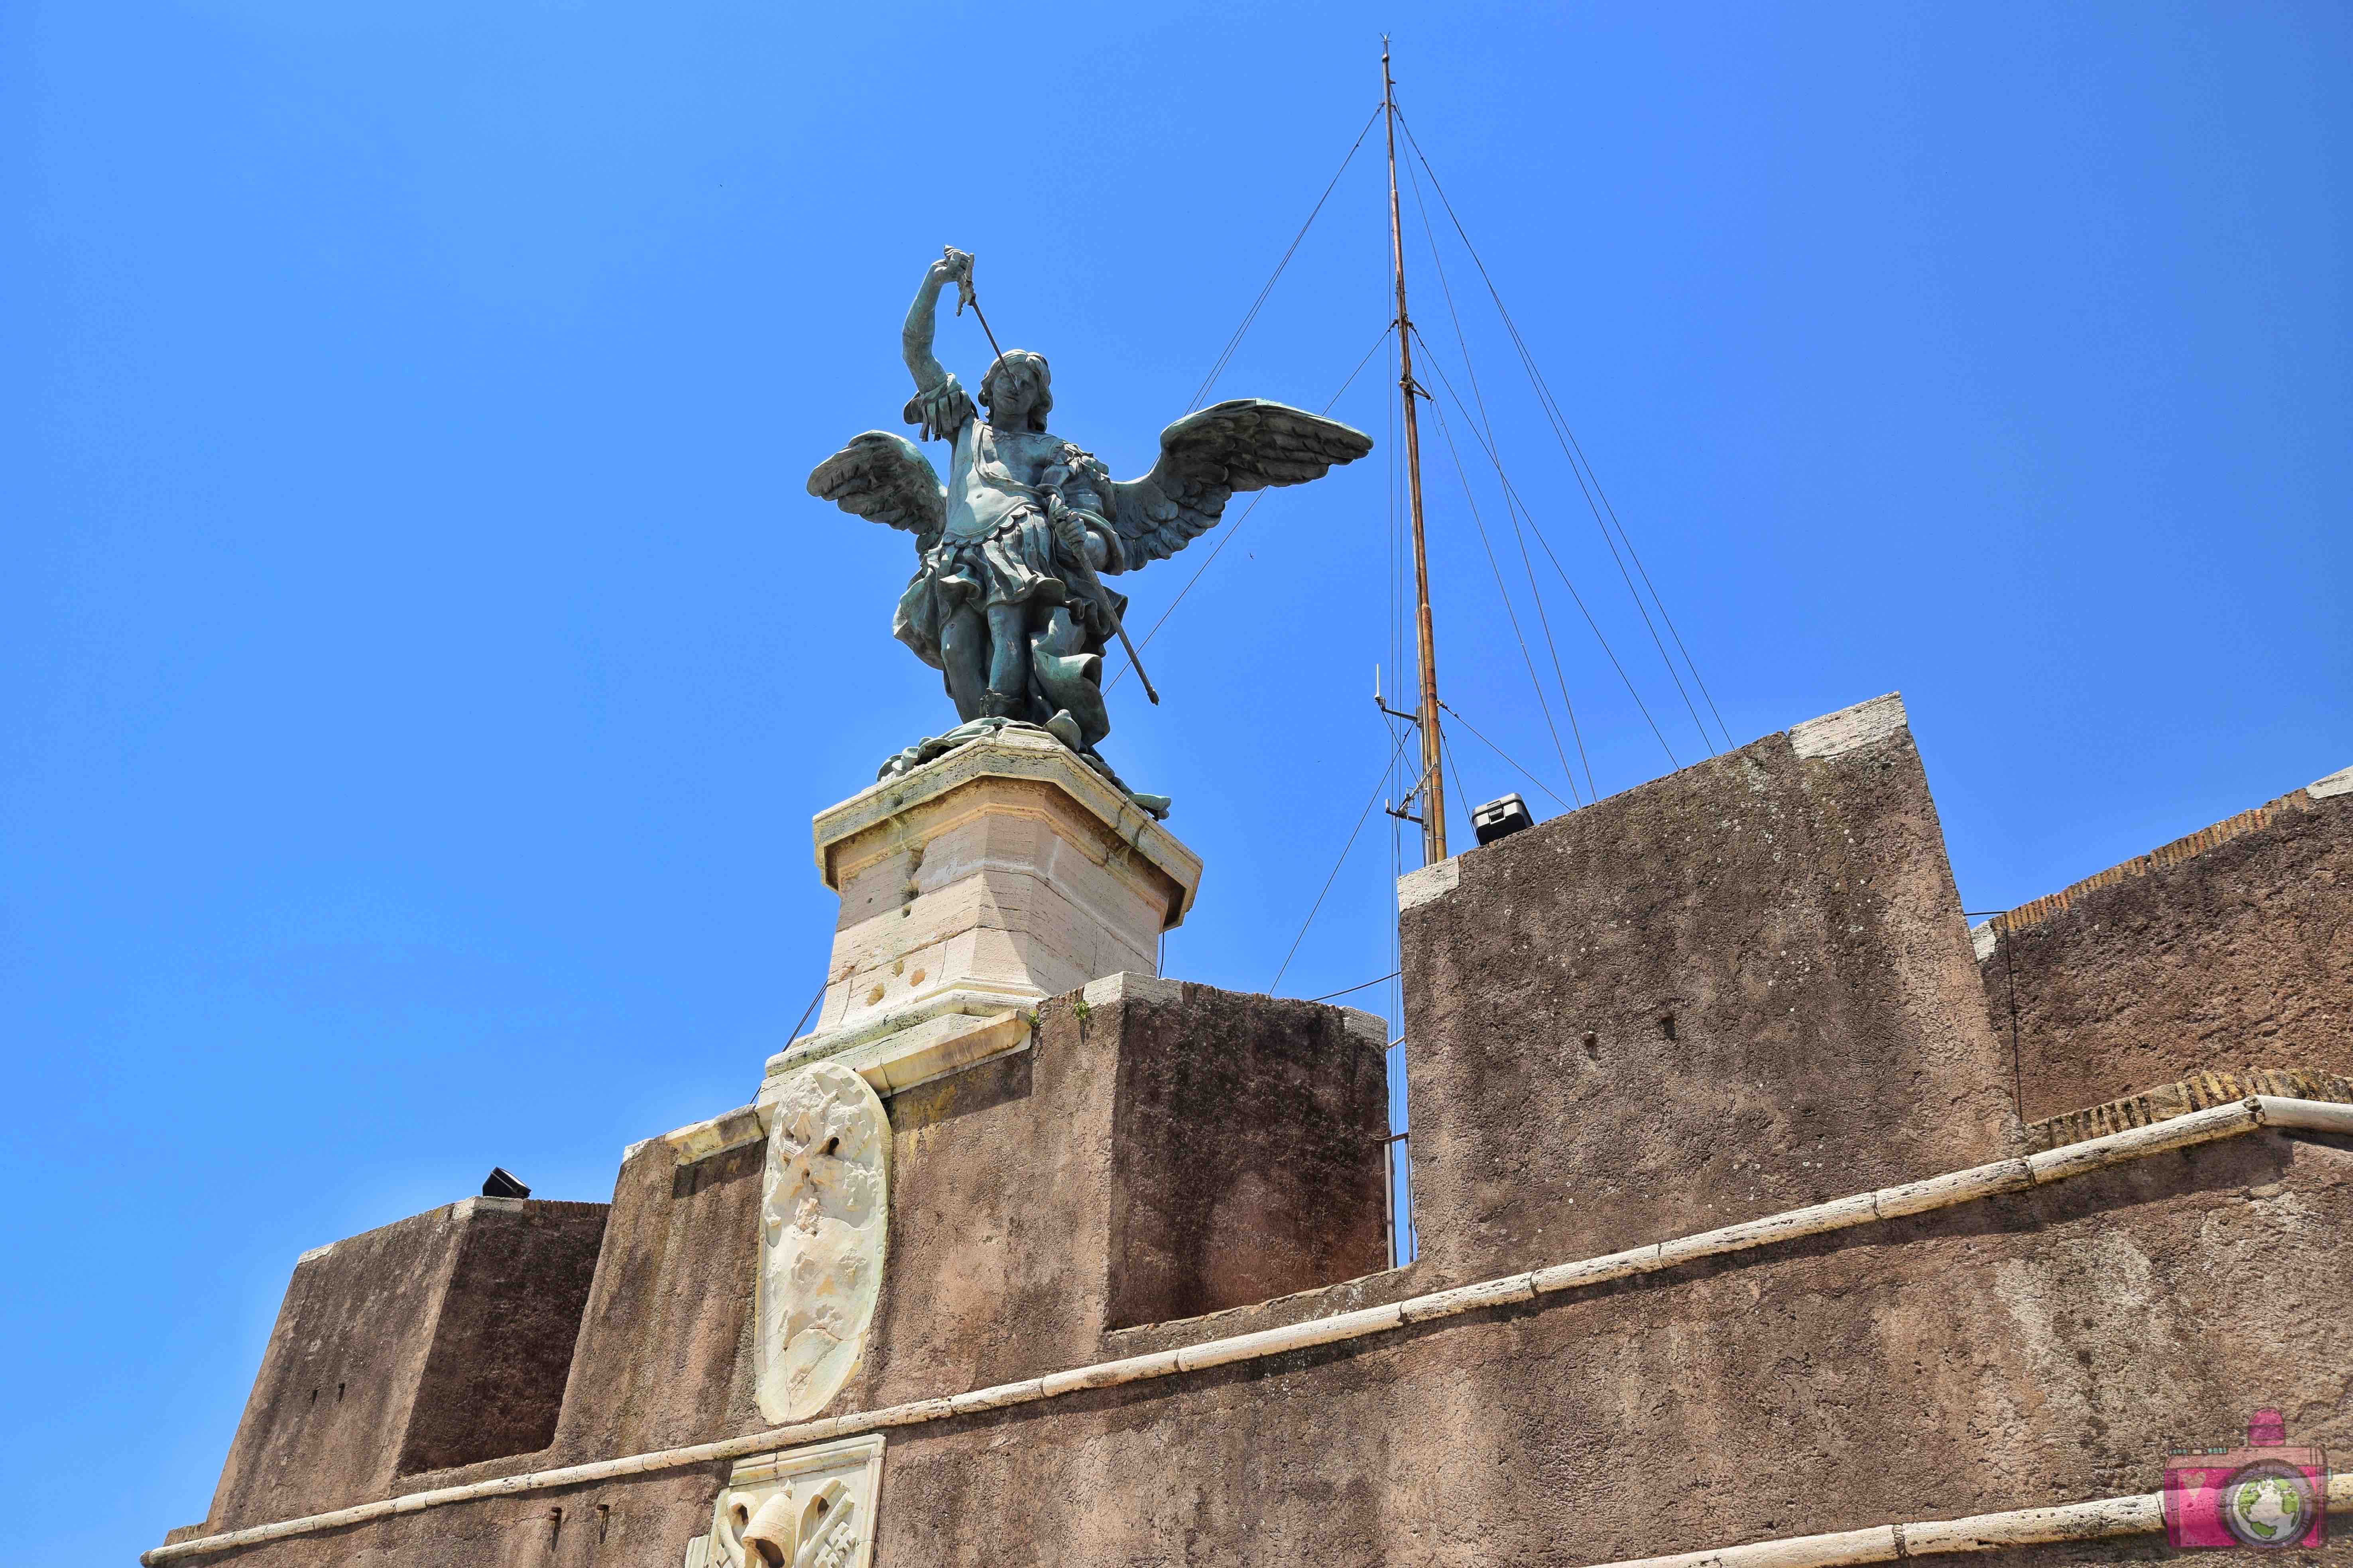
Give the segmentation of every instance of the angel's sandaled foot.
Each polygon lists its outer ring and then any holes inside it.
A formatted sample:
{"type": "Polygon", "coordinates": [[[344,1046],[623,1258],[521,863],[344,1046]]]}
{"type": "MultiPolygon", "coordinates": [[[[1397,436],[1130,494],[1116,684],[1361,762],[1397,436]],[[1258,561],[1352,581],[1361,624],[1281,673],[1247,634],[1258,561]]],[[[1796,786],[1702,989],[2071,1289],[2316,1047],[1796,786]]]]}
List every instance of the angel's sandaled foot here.
{"type": "Polygon", "coordinates": [[[1067,709],[1057,712],[1042,726],[1067,748],[1075,752],[1083,750],[1081,728],[1067,709]]]}

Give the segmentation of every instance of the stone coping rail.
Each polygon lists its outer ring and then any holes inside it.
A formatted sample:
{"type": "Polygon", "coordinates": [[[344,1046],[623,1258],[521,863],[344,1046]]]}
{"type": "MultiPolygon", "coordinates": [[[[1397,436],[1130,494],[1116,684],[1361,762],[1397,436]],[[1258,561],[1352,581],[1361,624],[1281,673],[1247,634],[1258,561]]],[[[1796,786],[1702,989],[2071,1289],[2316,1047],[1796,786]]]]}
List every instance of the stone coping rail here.
{"type": "MultiPolygon", "coordinates": [[[[1900,1523],[1831,1533],[1778,1539],[1700,1552],[1618,1562],[1600,1568],[1833,1568],[1931,1554],[1991,1551],[2017,1546],[2150,1533],[2165,1529],[2162,1492],[1997,1512],[1952,1520],[1900,1523]]],[[[2326,1501],[2330,1511],[2353,1511],[2353,1474],[2336,1474],[2329,1479],[2326,1501]]]]}
{"type": "MultiPolygon", "coordinates": [[[[139,1560],[149,1568],[228,1550],[457,1503],[727,1460],[894,1427],[913,1426],[1358,1339],[1402,1327],[1673,1268],[1689,1262],[2032,1188],[2147,1156],[2272,1127],[2353,1134],[2353,1106],[2258,1095],[2234,1102],[2021,1158],[2009,1159],[1657,1243],[1413,1297],[1396,1302],[940,1397],[800,1423],[727,1439],[431,1489],[152,1548],[139,1560]]],[[[1895,1526],[1647,1561],[1645,1565],[1717,1563],[1759,1568],[1881,1560],[1869,1542],[1887,1542],[1889,1558],[1898,1554],[1894,1531],[1957,1530],[1983,1520],[1895,1526]],[[1846,1542],[1855,1556],[1769,1555],[1772,1551],[1821,1542],[1846,1542]]],[[[1986,1518],[2001,1521],[2069,1511],[2045,1509],[1986,1518]]],[[[2096,1510],[2147,1500],[2128,1499],[2073,1506],[2096,1510]]],[[[1911,1552],[1976,1549],[1911,1544],[1911,1552]]]]}
{"type": "Polygon", "coordinates": [[[2256,1095],[2316,1101],[2353,1104],[2353,1077],[2299,1068],[2245,1068],[2201,1070],[2176,1082],[2157,1086],[2133,1095],[2034,1121],[2027,1126],[2029,1152],[2036,1152],[2151,1123],[2256,1095]]]}

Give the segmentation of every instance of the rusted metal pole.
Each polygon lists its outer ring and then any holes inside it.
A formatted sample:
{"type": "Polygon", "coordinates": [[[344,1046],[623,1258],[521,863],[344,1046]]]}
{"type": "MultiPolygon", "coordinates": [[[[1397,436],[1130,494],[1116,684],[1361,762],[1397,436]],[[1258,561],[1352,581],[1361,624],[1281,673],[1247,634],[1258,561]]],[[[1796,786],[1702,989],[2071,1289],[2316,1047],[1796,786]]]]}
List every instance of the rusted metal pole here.
{"type": "Polygon", "coordinates": [[[1421,765],[1422,823],[1425,865],[1448,858],[1439,704],[1435,668],[1434,634],[1429,588],[1415,387],[1411,368],[1411,331],[1407,302],[1396,159],[1396,110],[1387,37],[1383,42],[1384,109],[1387,121],[1389,215],[1391,223],[1397,300],[1396,329],[1398,345],[1404,436],[1414,569],[1421,765]]]}

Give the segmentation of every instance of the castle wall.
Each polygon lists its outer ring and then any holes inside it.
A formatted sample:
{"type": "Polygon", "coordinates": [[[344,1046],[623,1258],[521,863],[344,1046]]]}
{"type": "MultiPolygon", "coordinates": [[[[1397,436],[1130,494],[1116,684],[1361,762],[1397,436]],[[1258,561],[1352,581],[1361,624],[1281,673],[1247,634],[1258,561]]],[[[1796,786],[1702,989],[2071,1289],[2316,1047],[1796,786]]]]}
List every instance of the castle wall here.
{"type": "MultiPolygon", "coordinates": [[[[2150,1490],[2172,1443],[2230,1437],[2254,1405],[2279,1405],[2297,1439],[2344,1449],[2353,1439],[2341,1369],[2353,1363],[2353,1138],[2263,1131],[2014,1194],[1280,1357],[888,1432],[876,1563],[1186,1563],[1189,1564],[1597,1563],[1756,1539],[2150,1490]]],[[[451,1507],[238,1551],[240,1568],[327,1568],[353,1563],[672,1568],[706,1516],[724,1467],[704,1467],[451,1507]],[[575,1529],[604,1507],[604,1541],[575,1529]],[[551,1551],[549,1509],[564,1508],[561,1542],[551,1551]]],[[[1409,1293],[1430,1280],[1417,1268],[1208,1319],[1114,1334],[1107,1351],[1195,1342],[1409,1293]]],[[[2147,1560],[2156,1543],[2146,1537],[1967,1558],[1988,1568],[2147,1560]]],[[[2353,1558],[2342,1537],[2320,1560],[2353,1558]]]]}
{"type": "Polygon", "coordinates": [[[1978,927],[1982,986],[1990,1024],[2007,1047],[2014,1036],[2026,1119],[2038,1121],[2210,1071],[2266,1067],[2353,1076],[2353,780],[2342,776],[2287,795],[1978,927]]]}
{"type": "MultiPolygon", "coordinates": [[[[828,1413],[877,1410],[1328,1315],[2009,1157],[2023,1146],[2007,1039],[1992,1030],[1926,783],[1899,704],[1887,698],[1795,729],[1414,875],[1401,889],[1419,1262],[1381,1268],[1386,1076],[1376,1021],[1335,1008],[1121,975],[1041,1005],[1029,1047],[892,1095],[891,1208],[883,1289],[864,1364],[828,1413]]],[[[2150,1491],[2171,1445],[2226,1441],[2255,1405],[2281,1407],[2297,1441],[2353,1447],[2353,1137],[2272,1128],[1990,1199],[1810,1237],[1282,1355],[884,1428],[875,1563],[1599,1563],[1746,1541],[2150,1491]]],[[[176,1538],[439,1487],[634,1456],[765,1431],[752,1397],[764,1148],[751,1108],[633,1150],[617,1184],[554,1440],[543,1449],[395,1476],[392,1454],[460,1458],[416,1412],[478,1397],[435,1367],[467,1309],[563,1261],[468,1273],[479,1201],[417,1217],[303,1260],[209,1522],[176,1538]],[[344,1367],[371,1393],[342,1426],[303,1414],[302,1392],[344,1367]]],[[[730,1470],[711,1460],[399,1514],[205,1557],[240,1564],[674,1568],[730,1470]]],[[[2147,1537],[1988,1554],[1983,1568],[2142,1561],[2157,1548],[2147,1537]]],[[[2338,886],[2326,854],[2305,879],[2338,886]]]]}
{"type": "Polygon", "coordinates": [[[1991,1033],[1935,807],[1899,700],[1890,696],[1763,740],[1412,874],[1400,882],[1415,1221],[1425,1256],[1453,1277],[1472,1278],[1545,1259],[1588,1256],[1999,1158],[2021,1147],[2006,1044],[1991,1033]]]}
{"type": "Polygon", "coordinates": [[[607,1205],[484,1199],[459,1246],[417,1387],[396,1469],[406,1475],[543,1449],[554,1439],[606,1226],[607,1205]]]}
{"type": "Polygon", "coordinates": [[[1388,1088],[1385,1020],[1326,1006],[1160,982],[1159,999],[1130,1001],[1122,1015],[1119,1082],[1113,1135],[1112,1270],[1106,1324],[1113,1329],[1223,1310],[1387,1268],[1388,1088]]]}
{"type": "Polygon", "coordinates": [[[254,1568],[681,1568],[686,1541],[710,1529],[713,1499],[724,1484],[727,1467],[722,1464],[638,1476],[607,1484],[538,1490],[407,1514],[208,1555],[200,1562],[254,1568]]]}
{"type": "MultiPolygon", "coordinates": [[[[1602,1289],[1560,1304],[1530,1302],[1362,1342],[892,1434],[877,1562],[980,1565],[1007,1540],[1035,1561],[1343,1563],[1599,1563],[1756,1539],[2154,1489],[2168,1443],[2242,1429],[2250,1405],[2276,1403],[2304,1438],[2341,1447],[2353,1434],[2342,1369],[2352,1363],[2353,1142],[2264,1134],[2022,1195],[1602,1289]]],[[[1258,1327],[1261,1314],[1238,1313],[1196,1330],[1201,1338],[1258,1327]]],[[[1318,1315],[1313,1298],[1263,1315],[1268,1321],[1318,1315]]]]}
{"type": "Polygon", "coordinates": [[[886,1104],[892,1124],[891,1223],[883,1291],[864,1371],[843,1400],[844,1407],[872,1407],[1039,1373],[1073,1356],[1090,1360],[1100,1335],[1109,1288],[1113,1165],[1112,1142],[1124,1001],[1079,1017],[1071,996],[1046,1005],[1030,1049],[895,1095],[886,1104]]]}
{"type": "MultiPolygon", "coordinates": [[[[1115,1300],[1153,1317],[1238,1305],[1385,1268],[1386,1058],[1379,1019],[1335,1007],[1123,975],[1046,1005],[1033,1047],[894,1095],[887,1285],[863,1367],[835,1408],[871,1408],[1100,1360],[1115,1300]]],[[[765,1144],[755,1141],[684,1163],[671,1141],[649,1139],[625,1158],[610,1206],[527,1204],[523,1210],[593,1212],[596,1231],[569,1255],[532,1240],[496,1200],[472,1200],[356,1237],[301,1264],[216,1505],[199,1534],[293,1517],[387,1494],[707,1441],[764,1428],[754,1397],[753,1314],[765,1144]],[[545,1405],[525,1412],[495,1373],[523,1363],[517,1339],[545,1348],[534,1281],[570,1311],[545,1405]],[[373,1399],[332,1430],[310,1420],[295,1381],[350,1363],[373,1399]],[[533,1441],[514,1441],[529,1413],[533,1441]],[[283,1478],[257,1490],[252,1474],[283,1478]]]]}

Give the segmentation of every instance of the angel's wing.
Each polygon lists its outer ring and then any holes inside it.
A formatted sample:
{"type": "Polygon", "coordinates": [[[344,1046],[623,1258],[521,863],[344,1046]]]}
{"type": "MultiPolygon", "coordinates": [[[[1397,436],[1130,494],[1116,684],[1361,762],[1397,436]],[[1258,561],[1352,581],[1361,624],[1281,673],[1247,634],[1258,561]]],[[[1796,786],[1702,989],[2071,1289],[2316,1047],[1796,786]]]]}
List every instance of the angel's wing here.
{"type": "Polygon", "coordinates": [[[1167,557],[1218,521],[1231,494],[1309,481],[1368,453],[1372,439],[1349,426],[1287,405],[1254,398],[1220,402],[1177,421],[1162,432],[1160,457],[1146,477],[1113,486],[1112,521],[1124,540],[1128,567],[1167,557]]]}
{"type": "Polygon", "coordinates": [[[871,431],[860,435],[813,470],[807,484],[810,495],[835,502],[847,511],[917,535],[918,549],[927,549],[936,542],[944,524],[945,492],[932,465],[913,442],[893,433],[871,431]]]}

